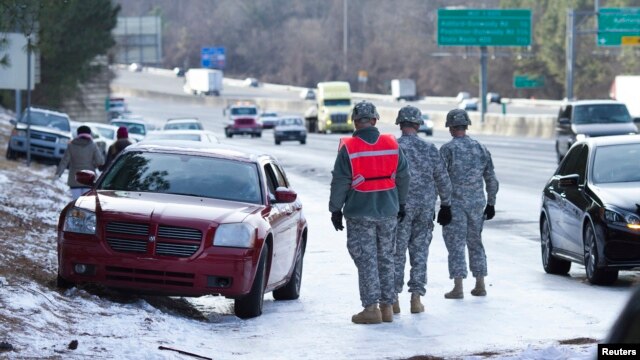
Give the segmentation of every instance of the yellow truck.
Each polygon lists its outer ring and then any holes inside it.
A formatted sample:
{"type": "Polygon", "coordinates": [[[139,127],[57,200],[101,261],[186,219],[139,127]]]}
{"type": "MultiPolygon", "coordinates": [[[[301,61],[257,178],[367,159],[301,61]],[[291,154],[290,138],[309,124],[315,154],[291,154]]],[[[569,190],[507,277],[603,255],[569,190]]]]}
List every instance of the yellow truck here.
{"type": "Polygon", "coordinates": [[[351,119],[352,101],[350,83],[341,81],[333,81],[329,82],[321,82],[317,84],[317,92],[316,97],[317,103],[315,107],[308,111],[305,117],[310,131],[317,131],[323,133],[329,132],[334,133],[342,132],[347,133],[354,131],[354,126],[351,119]]]}

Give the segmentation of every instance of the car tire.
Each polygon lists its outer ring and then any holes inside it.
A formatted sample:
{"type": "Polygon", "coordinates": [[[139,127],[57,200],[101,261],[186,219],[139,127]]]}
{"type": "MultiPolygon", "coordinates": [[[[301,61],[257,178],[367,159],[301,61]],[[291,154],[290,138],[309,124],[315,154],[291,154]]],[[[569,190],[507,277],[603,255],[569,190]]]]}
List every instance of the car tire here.
{"type": "Polygon", "coordinates": [[[252,286],[250,292],[246,295],[234,300],[234,312],[236,316],[242,319],[247,319],[256,317],[261,315],[262,313],[264,294],[264,290],[266,283],[266,260],[269,249],[267,244],[265,243],[259,260],[255,278],[252,286]]]}
{"type": "Polygon", "coordinates": [[[275,140],[275,145],[281,145],[281,141],[279,140],[275,140]]]}
{"type": "Polygon", "coordinates": [[[233,134],[232,135],[228,129],[225,129],[225,136],[228,138],[232,138],[233,134]]]}
{"type": "Polygon", "coordinates": [[[255,135],[257,136],[255,137],[261,138],[261,135],[263,134],[259,133],[255,135]]]}
{"type": "Polygon", "coordinates": [[[63,278],[62,277],[62,276],[58,274],[56,280],[56,287],[59,289],[66,290],[71,288],[75,286],[75,284],[63,278]]]}
{"type": "Polygon", "coordinates": [[[301,141],[300,139],[300,144],[302,145],[306,144],[306,139],[302,139],[301,141]]]}
{"type": "Polygon", "coordinates": [[[541,234],[541,254],[543,267],[546,273],[561,275],[566,275],[569,271],[571,267],[571,261],[563,260],[557,258],[552,255],[553,248],[549,223],[546,217],[543,217],[540,230],[541,234]]]}
{"type": "Polygon", "coordinates": [[[586,275],[589,282],[595,285],[611,285],[618,279],[618,270],[606,270],[608,269],[598,267],[599,255],[597,244],[597,236],[593,225],[589,223],[584,230],[584,263],[586,275]]]}
{"type": "Polygon", "coordinates": [[[7,148],[6,153],[6,159],[9,160],[16,160],[18,157],[18,153],[12,149],[11,150],[10,144],[7,148]]]}
{"type": "Polygon", "coordinates": [[[291,277],[288,282],[284,286],[273,291],[273,296],[275,300],[294,300],[299,298],[302,278],[303,262],[305,250],[305,243],[303,243],[300,253],[296,260],[295,266],[292,273],[291,277]]]}

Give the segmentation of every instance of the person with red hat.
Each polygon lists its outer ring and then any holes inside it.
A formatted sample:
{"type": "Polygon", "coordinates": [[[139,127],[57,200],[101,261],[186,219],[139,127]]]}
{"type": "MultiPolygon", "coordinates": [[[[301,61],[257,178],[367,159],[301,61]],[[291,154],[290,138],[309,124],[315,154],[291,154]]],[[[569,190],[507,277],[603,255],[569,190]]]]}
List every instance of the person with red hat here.
{"type": "Polygon", "coordinates": [[[111,163],[123,149],[132,144],[128,137],[128,130],[125,126],[120,126],[117,131],[117,140],[109,148],[107,152],[107,157],[104,165],[102,171],[106,170],[111,163]]]}

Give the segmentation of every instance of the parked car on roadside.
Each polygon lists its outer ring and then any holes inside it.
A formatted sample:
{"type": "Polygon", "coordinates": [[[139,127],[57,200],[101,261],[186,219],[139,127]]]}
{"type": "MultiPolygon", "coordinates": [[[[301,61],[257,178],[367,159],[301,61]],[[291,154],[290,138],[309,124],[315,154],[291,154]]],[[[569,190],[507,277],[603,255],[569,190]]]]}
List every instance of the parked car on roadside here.
{"type": "Polygon", "coordinates": [[[556,137],[555,148],[558,162],[560,162],[567,152],[576,141],[591,137],[618,135],[636,134],[638,130],[624,103],[611,100],[582,100],[568,102],[562,105],[558,113],[556,125],[556,137]]]}
{"type": "Polygon", "coordinates": [[[189,117],[183,118],[171,118],[166,121],[163,127],[163,130],[203,130],[204,128],[201,122],[197,118],[189,117]]]}
{"type": "Polygon", "coordinates": [[[143,141],[146,143],[150,141],[161,140],[184,141],[194,141],[213,144],[217,144],[220,143],[218,138],[213,132],[205,130],[164,130],[162,131],[152,131],[147,134],[143,141]]]}
{"type": "MultiPolygon", "coordinates": [[[[70,124],[71,120],[67,114],[61,112],[39,108],[31,107],[29,113],[30,132],[29,143],[29,147],[31,156],[47,160],[51,160],[58,162],[62,159],[68,143],[73,137],[70,124]]],[[[14,126],[10,136],[6,153],[6,158],[10,160],[18,159],[18,157],[27,153],[27,110],[24,110],[22,117],[16,121],[11,119],[11,122],[14,126]]]]}
{"type": "Polygon", "coordinates": [[[149,124],[140,117],[118,117],[118,118],[111,120],[110,124],[118,127],[123,126],[128,129],[129,138],[135,141],[141,141],[145,137],[147,133],[153,129],[149,124]]]}
{"type": "MultiPolygon", "coordinates": [[[[77,131],[78,127],[83,126],[87,126],[91,129],[91,133],[93,141],[98,147],[104,156],[106,156],[106,153],[110,145],[114,142],[113,138],[108,138],[103,135],[104,129],[102,131],[94,123],[84,122],[71,121],[70,124],[73,138],[77,136],[77,131]]],[[[117,131],[117,127],[111,125],[103,124],[104,126],[108,126],[112,128],[113,136],[115,136],[117,131]]]]}
{"type": "Polygon", "coordinates": [[[274,140],[276,145],[280,145],[282,141],[298,141],[302,144],[306,144],[307,131],[305,126],[304,119],[299,116],[293,116],[289,117],[281,117],[274,128],[274,140]]]}
{"type": "Polygon", "coordinates": [[[541,249],[543,268],[549,274],[568,274],[572,262],[584,265],[588,281],[594,284],[608,285],[616,281],[619,271],[640,267],[640,135],[587,138],[573,145],[543,189],[540,216],[541,249]]]}
{"type": "Polygon", "coordinates": [[[77,181],[92,188],[75,201],[71,202],[61,211],[58,224],[58,259],[57,286],[65,288],[79,284],[97,284],[127,292],[177,296],[220,295],[234,299],[234,312],[240,319],[262,315],[264,293],[272,292],[275,300],[297,299],[300,295],[303,264],[307,238],[307,226],[301,203],[277,160],[269,155],[247,152],[239,148],[216,146],[194,142],[165,144],[141,142],[127,147],[98,180],[93,172],[85,170],[76,173],[77,181]]]}
{"type": "Polygon", "coordinates": [[[423,133],[427,136],[432,136],[433,134],[433,130],[434,124],[429,115],[424,113],[422,113],[423,124],[419,126],[418,133],[423,133]]]}

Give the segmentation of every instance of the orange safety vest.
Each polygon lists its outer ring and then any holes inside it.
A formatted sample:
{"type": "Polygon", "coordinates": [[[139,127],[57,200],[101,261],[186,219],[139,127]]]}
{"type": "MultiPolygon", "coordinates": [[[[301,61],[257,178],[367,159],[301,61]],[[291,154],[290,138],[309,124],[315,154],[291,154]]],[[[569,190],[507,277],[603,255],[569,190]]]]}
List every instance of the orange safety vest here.
{"type": "Polygon", "coordinates": [[[370,144],[358,137],[349,137],[341,139],[339,149],[345,146],[349,156],[352,172],[352,181],[351,188],[357,191],[364,192],[372,192],[390,190],[396,187],[395,179],[399,158],[399,146],[394,136],[387,134],[381,134],[375,143],[370,144]]]}

